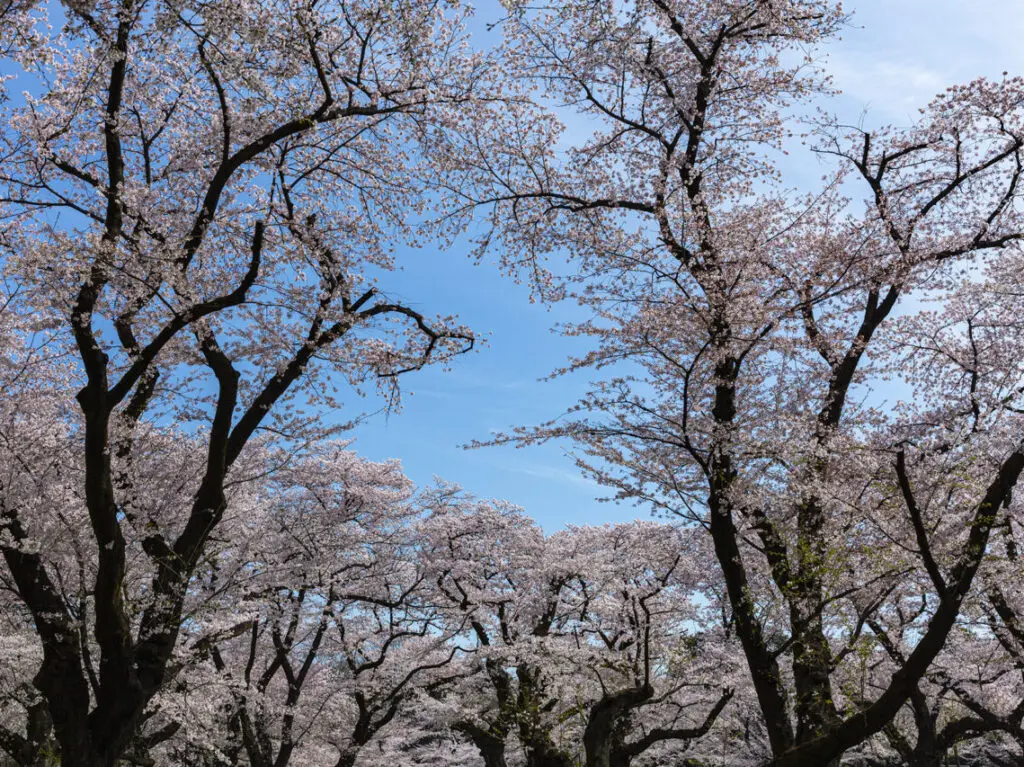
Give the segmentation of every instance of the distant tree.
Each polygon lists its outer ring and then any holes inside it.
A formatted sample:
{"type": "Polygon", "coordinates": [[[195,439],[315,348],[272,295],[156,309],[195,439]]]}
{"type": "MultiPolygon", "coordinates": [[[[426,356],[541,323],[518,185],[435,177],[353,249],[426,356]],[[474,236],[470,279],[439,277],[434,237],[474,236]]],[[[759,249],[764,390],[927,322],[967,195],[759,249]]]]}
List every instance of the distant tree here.
{"type": "MultiPolygon", "coordinates": [[[[240,552],[252,577],[235,589],[220,591],[221,615],[232,615],[247,625],[219,642],[208,641],[209,628],[196,636],[217,674],[216,683],[208,677],[198,694],[224,699],[221,716],[199,725],[213,738],[218,728],[241,764],[274,766],[328,764],[351,767],[367,744],[389,726],[423,687],[445,673],[461,648],[426,595],[424,574],[414,559],[416,506],[410,501],[412,486],[395,462],[378,464],[363,460],[337,444],[277,473],[263,494],[264,515],[245,519],[252,544],[240,552]]],[[[219,589],[215,578],[208,587],[219,589]]]]}
{"type": "Polygon", "coordinates": [[[463,627],[475,651],[465,655],[463,679],[433,689],[438,715],[476,746],[486,767],[504,767],[520,748],[529,767],[627,767],[644,753],[674,741],[690,747],[709,732],[736,692],[728,686],[735,669],[727,640],[706,621],[707,602],[697,548],[685,545],[679,531],[666,524],[636,523],[602,527],[575,527],[546,536],[516,508],[483,503],[450,489],[431,504],[435,512],[424,523],[423,547],[444,608],[454,628],[463,627]]]}

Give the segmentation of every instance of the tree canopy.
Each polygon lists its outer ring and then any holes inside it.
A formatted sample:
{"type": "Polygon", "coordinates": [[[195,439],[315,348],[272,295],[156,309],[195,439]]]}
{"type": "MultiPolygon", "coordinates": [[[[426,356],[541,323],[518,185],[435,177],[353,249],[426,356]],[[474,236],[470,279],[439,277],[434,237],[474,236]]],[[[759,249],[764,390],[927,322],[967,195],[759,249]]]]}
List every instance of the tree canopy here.
{"type": "Polygon", "coordinates": [[[0,0],[0,751],[12,765],[134,765],[599,767],[871,764],[939,767],[951,753],[992,765],[1024,760],[1024,623],[1018,482],[1024,469],[1024,188],[1024,77],[951,84],[905,126],[846,125],[827,111],[833,93],[820,52],[850,21],[833,0],[577,0],[537,5],[505,0],[493,49],[475,43],[472,5],[458,0],[0,0]],[[563,328],[589,348],[555,374],[586,370],[591,388],[578,403],[554,403],[551,421],[490,436],[486,444],[559,442],[575,452],[581,472],[657,519],[545,532],[520,508],[440,479],[417,488],[397,462],[362,459],[344,433],[364,390],[395,404],[404,378],[429,365],[456,366],[478,339],[450,307],[388,289],[409,248],[466,241],[545,302],[574,302],[586,318],[563,328]],[[779,159],[797,146],[826,170],[818,187],[793,188],[779,159]]]}

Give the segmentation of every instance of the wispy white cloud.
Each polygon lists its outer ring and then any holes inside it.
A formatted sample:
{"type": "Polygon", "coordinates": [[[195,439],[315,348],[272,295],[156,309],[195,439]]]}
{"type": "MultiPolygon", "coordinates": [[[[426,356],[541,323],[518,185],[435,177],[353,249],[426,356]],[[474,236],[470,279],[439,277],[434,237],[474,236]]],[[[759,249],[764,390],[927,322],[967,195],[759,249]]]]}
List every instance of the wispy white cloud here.
{"type": "Polygon", "coordinates": [[[914,62],[885,59],[866,61],[861,57],[836,52],[829,59],[829,71],[833,76],[835,85],[850,99],[854,100],[859,106],[872,112],[884,112],[886,117],[899,119],[908,117],[924,106],[953,82],[942,72],[914,62]]]}
{"type": "Polygon", "coordinates": [[[830,46],[826,67],[855,110],[865,110],[886,120],[904,121],[911,118],[937,94],[951,85],[969,81],[981,76],[996,78],[1004,72],[1024,75],[1024,4],[1019,0],[896,0],[889,2],[862,1],[848,4],[853,11],[852,26],[840,40],[830,46]]]}
{"type": "Polygon", "coordinates": [[[575,470],[542,464],[524,463],[508,467],[512,472],[551,481],[564,482],[586,487],[590,489],[601,488],[595,481],[575,470]]]}

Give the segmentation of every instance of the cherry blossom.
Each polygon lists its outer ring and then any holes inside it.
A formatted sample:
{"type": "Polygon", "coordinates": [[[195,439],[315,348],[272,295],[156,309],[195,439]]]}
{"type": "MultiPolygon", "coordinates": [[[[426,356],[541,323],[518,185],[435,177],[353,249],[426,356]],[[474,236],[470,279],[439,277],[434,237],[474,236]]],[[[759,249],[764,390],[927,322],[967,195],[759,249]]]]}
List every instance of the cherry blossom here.
{"type": "MultiPolygon", "coordinates": [[[[485,62],[464,45],[463,7],[456,3],[376,2],[167,3],[102,1],[64,3],[49,27],[31,2],[3,5],[4,55],[22,69],[6,87],[0,134],[0,243],[10,312],[47,331],[57,356],[74,355],[50,405],[36,408],[30,399],[4,401],[24,413],[16,427],[39,435],[25,444],[43,460],[5,489],[1,542],[6,568],[40,640],[43,658],[33,682],[46,700],[63,764],[112,764],[127,752],[151,702],[172,676],[178,634],[187,626],[192,585],[222,527],[233,493],[271,436],[296,448],[329,435],[336,425],[319,421],[318,414],[342,406],[343,386],[375,383],[392,398],[399,374],[458,355],[473,346],[473,334],[447,315],[434,318],[388,296],[384,282],[398,244],[417,243],[413,222],[424,202],[418,135],[444,127],[478,92],[485,62]],[[59,535],[69,539],[61,553],[77,548],[88,617],[69,604],[60,578],[75,568],[56,565],[46,556],[59,535]],[[50,497],[27,492],[33,474],[53,463],[64,464],[50,497]],[[11,43],[6,30],[29,24],[11,43]]],[[[26,349],[43,348],[30,327],[13,331],[26,349]]]]}
{"type": "Polygon", "coordinates": [[[579,447],[580,465],[624,500],[639,501],[705,532],[711,542],[776,765],[836,764],[843,753],[881,732],[909,700],[951,634],[990,544],[992,530],[1024,467],[1019,417],[1016,269],[1024,228],[1018,198],[1024,146],[1024,81],[1013,76],[952,87],[925,107],[914,126],[866,131],[821,116],[804,122],[811,148],[830,166],[822,189],[807,195],[787,189],[773,162],[803,101],[828,92],[827,78],[814,65],[813,46],[838,31],[843,9],[825,2],[651,2],[580,2],[537,7],[510,3],[509,36],[521,52],[510,56],[509,71],[539,87],[537,98],[502,116],[514,141],[503,150],[481,135],[466,141],[449,187],[463,199],[448,215],[479,215],[486,226],[480,246],[499,250],[507,267],[533,282],[540,297],[576,299],[594,318],[564,330],[593,340],[593,351],[566,367],[600,372],[591,392],[561,419],[499,437],[497,442],[570,438],[579,447]],[[847,698],[837,684],[870,623],[889,619],[895,599],[926,600],[912,634],[919,640],[869,698],[847,698]],[[886,380],[913,390],[909,404],[884,402],[886,380]],[[594,132],[560,132],[564,114],[594,132]]]}

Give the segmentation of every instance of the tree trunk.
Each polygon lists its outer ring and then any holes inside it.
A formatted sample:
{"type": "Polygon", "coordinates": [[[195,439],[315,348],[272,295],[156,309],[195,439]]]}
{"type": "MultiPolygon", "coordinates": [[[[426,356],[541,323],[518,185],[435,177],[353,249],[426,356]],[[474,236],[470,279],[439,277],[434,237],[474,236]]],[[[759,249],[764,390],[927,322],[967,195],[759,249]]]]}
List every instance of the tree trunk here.
{"type": "Polygon", "coordinates": [[[499,735],[492,730],[479,727],[471,723],[464,723],[456,727],[466,734],[478,749],[486,767],[507,767],[505,751],[506,747],[504,733],[499,735]]]}
{"type": "Polygon", "coordinates": [[[526,767],[575,767],[574,762],[570,756],[556,747],[545,737],[544,741],[528,747],[526,767]]]}
{"type": "MultiPolygon", "coordinates": [[[[808,498],[797,510],[799,536],[795,553],[796,568],[790,586],[793,592],[789,598],[791,626],[795,639],[793,646],[794,706],[797,721],[796,744],[802,744],[822,735],[841,721],[834,703],[831,681],[832,653],[823,628],[822,616],[825,590],[822,578],[828,547],[824,539],[824,509],[816,498],[808,498]]],[[[821,461],[815,468],[815,474],[823,478],[828,467],[821,461]]],[[[838,755],[822,767],[838,767],[840,759],[838,755]]]]}
{"type": "Polygon", "coordinates": [[[942,755],[930,749],[919,750],[915,749],[908,762],[908,767],[942,767],[943,760],[942,755]]]}
{"type": "Polygon", "coordinates": [[[742,646],[765,725],[773,755],[777,757],[786,753],[793,745],[794,739],[789,717],[789,700],[782,682],[782,672],[776,659],[768,649],[751,595],[751,589],[737,540],[738,535],[728,503],[721,499],[727,492],[727,488],[722,488],[722,495],[714,491],[709,499],[710,513],[710,529],[717,557],[723,573],[739,639],[742,646]]]}
{"type": "MultiPolygon", "coordinates": [[[[805,584],[812,595],[808,598],[794,598],[790,609],[793,626],[802,626],[798,639],[793,645],[793,666],[795,709],[797,721],[796,743],[801,744],[824,734],[839,723],[840,719],[834,704],[830,673],[831,651],[824,633],[820,616],[820,591],[817,584],[805,584]]],[[[825,763],[822,767],[839,767],[841,755],[825,763]]]]}
{"type": "Polygon", "coordinates": [[[586,757],[586,767],[628,767],[629,761],[622,761],[623,754],[619,748],[619,731],[616,725],[631,710],[653,696],[654,690],[650,685],[646,684],[641,686],[607,694],[592,707],[583,738],[586,757]]]}
{"type": "MultiPolygon", "coordinates": [[[[731,454],[720,446],[713,448],[710,465],[708,502],[710,531],[717,559],[721,568],[738,636],[746,659],[773,755],[777,757],[787,752],[794,745],[794,735],[789,716],[789,701],[777,659],[770,650],[762,630],[739,543],[740,537],[736,527],[730,497],[737,473],[731,454]]],[[[716,425],[726,430],[731,429],[736,415],[736,396],[735,385],[741,362],[733,357],[727,357],[716,364],[715,373],[719,382],[716,386],[712,413],[716,425]]],[[[712,335],[713,345],[723,351],[729,338],[728,324],[724,316],[716,317],[712,335]]]]}
{"type": "Polygon", "coordinates": [[[354,749],[347,749],[341,753],[335,764],[335,767],[353,767],[356,761],[358,754],[358,750],[354,749]]]}
{"type": "Polygon", "coordinates": [[[487,746],[479,746],[481,755],[484,761],[485,767],[507,767],[504,743],[487,746]]]}
{"type": "Polygon", "coordinates": [[[945,750],[939,743],[938,731],[936,718],[929,709],[927,699],[918,686],[911,698],[917,729],[917,742],[908,759],[908,767],[941,767],[945,750]]]}

